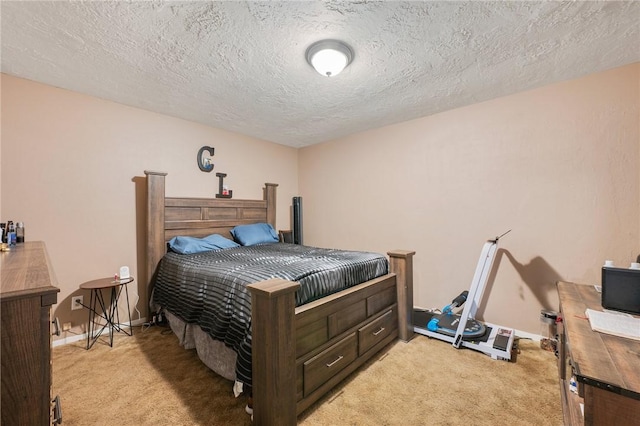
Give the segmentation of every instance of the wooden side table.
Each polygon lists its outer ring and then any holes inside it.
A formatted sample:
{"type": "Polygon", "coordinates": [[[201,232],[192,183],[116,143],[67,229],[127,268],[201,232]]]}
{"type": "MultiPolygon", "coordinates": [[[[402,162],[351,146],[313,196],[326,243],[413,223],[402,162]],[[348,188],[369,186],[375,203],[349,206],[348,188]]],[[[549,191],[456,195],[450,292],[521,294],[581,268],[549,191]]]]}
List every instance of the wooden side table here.
{"type": "Polygon", "coordinates": [[[131,325],[131,319],[127,285],[135,280],[132,277],[124,279],[104,278],[86,282],[80,285],[80,289],[90,290],[90,301],[89,305],[82,305],[89,309],[89,317],[87,339],[87,350],[91,348],[106,329],[108,329],[109,335],[109,345],[113,347],[113,337],[114,331],[118,332],[122,332],[129,336],[133,335],[133,329],[131,325]],[[124,287],[127,303],[127,312],[129,321],[128,325],[121,324],[119,319],[118,302],[123,289],[124,287]],[[110,296],[109,303],[106,303],[102,290],[110,290],[110,296]],[[129,327],[129,331],[125,330],[124,327],[129,327]],[[105,320],[104,324],[101,320],[105,320]],[[99,304],[100,312],[98,309],[99,304]]]}

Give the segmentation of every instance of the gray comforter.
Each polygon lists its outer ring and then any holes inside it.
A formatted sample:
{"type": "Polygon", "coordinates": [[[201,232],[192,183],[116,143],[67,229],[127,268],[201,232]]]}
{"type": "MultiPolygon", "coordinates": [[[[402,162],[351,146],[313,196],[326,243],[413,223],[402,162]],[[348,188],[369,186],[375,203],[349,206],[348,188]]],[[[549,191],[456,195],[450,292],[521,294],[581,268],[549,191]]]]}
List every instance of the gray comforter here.
{"type": "Polygon", "coordinates": [[[153,302],[187,322],[198,325],[213,338],[221,341],[237,352],[236,376],[238,381],[251,386],[251,297],[246,285],[273,278],[280,278],[298,282],[301,286],[296,295],[296,302],[298,306],[388,273],[388,261],[382,254],[318,248],[282,243],[248,246],[187,255],[168,252],[160,262],[153,290],[153,302]]]}

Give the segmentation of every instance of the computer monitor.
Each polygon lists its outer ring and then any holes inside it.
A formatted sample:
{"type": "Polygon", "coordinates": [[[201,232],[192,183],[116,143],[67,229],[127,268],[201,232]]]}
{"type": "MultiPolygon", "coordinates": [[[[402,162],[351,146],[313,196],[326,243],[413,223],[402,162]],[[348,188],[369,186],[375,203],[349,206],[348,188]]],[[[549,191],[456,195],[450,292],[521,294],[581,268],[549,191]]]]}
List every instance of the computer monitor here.
{"type": "Polygon", "coordinates": [[[609,267],[602,267],[602,308],[625,312],[637,315],[640,315],[640,270],[609,267]]]}

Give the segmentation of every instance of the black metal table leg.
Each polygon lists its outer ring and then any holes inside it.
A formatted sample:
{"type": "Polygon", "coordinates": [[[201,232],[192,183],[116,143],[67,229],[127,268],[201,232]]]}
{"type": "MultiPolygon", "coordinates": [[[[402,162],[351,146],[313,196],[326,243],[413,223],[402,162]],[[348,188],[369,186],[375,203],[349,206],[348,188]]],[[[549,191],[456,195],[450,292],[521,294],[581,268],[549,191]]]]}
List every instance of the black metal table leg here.
{"type": "Polygon", "coordinates": [[[91,348],[102,334],[107,327],[111,328],[111,321],[109,313],[100,288],[91,289],[89,311],[90,318],[88,326],[87,349],[91,348]],[[104,324],[99,324],[97,321],[97,317],[104,319],[107,322],[104,324]],[[102,314],[99,313],[97,309],[99,304],[102,314]],[[99,326],[101,326],[100,330],[96,331],[99,326]]]}
{"type": "Polygon", "coordinates": [[[81,288],[90,290],[90,304],[86,306],[89,310],[89,315],[87,339],[87,350],[91,348],[102,334],[108,327],[109,337],[109,345],[113,348],[114,332],[122,332],[129,336],[133,336],[133,329],[131,323],[131,318],[127,284],[135,280],[132,278],[117,280],[109,278],[90,281],[79,286],[81,288]],[[120,323],[119,315],[118,302],[124,286],[127,302],[127,311],[129,322],[129,333],[124,329],[124,325],[120,323]],[[105,301],[102,290],[110,289],[109,304],[105,303],[105,301]],[[104,324],[98,323],[98,318],[104,320],[104,324]],[[102,311],[98,312],[98,305],[102,311]]]}

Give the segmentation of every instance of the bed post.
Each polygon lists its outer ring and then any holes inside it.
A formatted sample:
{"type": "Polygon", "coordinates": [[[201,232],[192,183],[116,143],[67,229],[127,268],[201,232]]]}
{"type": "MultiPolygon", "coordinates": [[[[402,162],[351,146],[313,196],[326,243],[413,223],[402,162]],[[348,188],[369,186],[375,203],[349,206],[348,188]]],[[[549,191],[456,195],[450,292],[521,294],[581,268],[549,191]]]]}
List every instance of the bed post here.
{"type": "Polygon", "coordinates": [[[267,203],[267,223],[271,224],[276,230],[276,189],[279,184],[271,183],[265,183],[264,193],[263,196],[267,203]]]}
{"type": "Polygon", "coordinates": [[[264,193],[263,197],[267,203],[267,222],[276,230],[276,189],[279,185],[276,183],[264,183],[264,193]]]}
{"type": "Polygon", "coordinates": [[[292,426],[296,424],[296,338],[295,315],[295,293],[299,287],[298,283],[280,279],[273,279],[252,284],[247,286],[251,292],[252,316],[252,383],[254,418],[252,424],[263,425],[292,426]]]}
{"type": "Polygon", "coordinates": [[[166,251],[164,230],[165,216],[164,209],[165,187],[165,177],[168,173],[149,171],[144,171],[147,181],[147,221],[146,274],[145,281],[148,286],[150,284],[158,264],[166,251]]]}
{"type": "Polygon", "coordinates": [[[414,336],[413,323],[413,256],[416,251],[394,250],[389,252],[391,272],[396,274],[397,285],[396,285],[398,309],[399,331],[399,338],[407,343],[414,336]]]}

